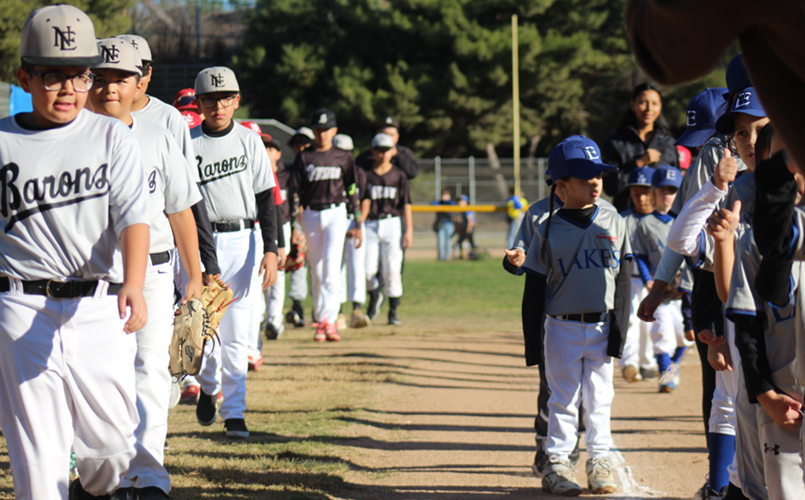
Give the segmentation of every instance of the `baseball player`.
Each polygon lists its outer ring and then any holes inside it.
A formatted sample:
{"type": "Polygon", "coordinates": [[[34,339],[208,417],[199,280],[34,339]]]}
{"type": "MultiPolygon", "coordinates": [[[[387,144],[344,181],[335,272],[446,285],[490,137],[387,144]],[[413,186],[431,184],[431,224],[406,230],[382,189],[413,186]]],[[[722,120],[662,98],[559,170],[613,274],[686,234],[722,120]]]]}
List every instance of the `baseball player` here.
{"type": "Polygon", "coordinates": [[[216,396],[222,390],[224,399],[220,409],[228,437],[249,437],[243,414],[245,410],[247,361],[251,314],[251,281],[254,271],[263,277],[262,288],[266,289],[275,282],[278,268],[277,247],[276,207],[272,190],[275,186],[269,158],[260,138],[250,130],[236,125],[232,117],[240,101],[239,86],[233,70],[225,67],[211,67],[203,70],[196,76],[195,91],[205,118],[201,126],[191,130],[197,166],[215,239],[217,252],[222,258],[222,280],[230,285],[238,300],[230,305],[219,326],[221,345],[205,358],[197,380],[202,384],[196,411],[197,419],[202,426],[213,425],[218,415],[216,396]],[[259,219],[263,242],[262,248],[257,248],[257,239],[254,231],[255,219],[259,219]],[[263,252],[259,271],[255,270],[255,252],[263,252]]]}
{"type": "MultiPolygon", "coordinates": [[[[355,169],[356,183],[356,193],[361,202],[360,211],[363,219],[356,221],[351,213],[355,211],[353,207],[347,206],[349,229],[347,233],[342,261],[341,270],[342,281],[341,285],[340,300],[342,304],[348,301],[352,302],[352,311],[349,323],[349,328],[361,328],[370,325],[370,320],[366,314],[361,311],[366,299],[366,245],[358,243],[352,235],[356,227],[362,227],[369,212],[371,203],[366,188],[366,175],[362,169],[355,169]]],[[[354,148],[352,138],[344,134],[337,134],[333,139],[334,147],[351,152],[354,148]]]]}
{"type": "MultiPolygon", "coordinates": [[[[391,137],[394,144],[392,159],[392,164],[402,170],[410,180],[414,178],[418,175],[420,167],[412,150],[409,148],[398,144],[400,137],[400,127],[398,121],[391,117],[387,117],[382,124],[377,127],[376,134],[383,133],[391,137]]],[[[373,170],[375,166],[375,159],[371,149],[361,153],[356,160],[356,165],[366,171],[373,170]]]]}
{"type": "MultiPolygon", "coordinates": [[[[336,324],[339,308],[340,269],[347,228],[345,200],[348,196],[355,210],[354,214],[355,220],[361,220],[360,207],[355,189],[355,168],[353,154],[333,147],[332,140],[337,133],[336,115],[331,111],[323,108],[314,112],[311,121],[317,147],[304,150],[297,155],[291,177],[291,194],[288,199],[302,207],[301,224],[308,247],[308,255],[311,271],[311,281],[314,306],[314,316],[318,321],[314,341],[339,341],[340,337],[336,324]]],[[[352,237],[362,242],[362,228],[354,228],[352,237]]],[[[298,238],[292,235],[292,242],[298,238]]]]}
{"type": "MultiPolygon", "coordinates": [[[[646,291],[644,283],[640,276],[637,266],[633,266],[632,278],[631,311],[629,327],[620,364],[621,371],[624,379],[629,382],[642,380],[645,373],[647,378],[654,378],[649,375],[654,371],[653,352],[648,324],[641,321],[637,316],[637,310],[641,300],[645,297],[646,291]]],[[[650,167],[636,167],[630,174],[625,189],[629,189],[632,206],[619,214],[625,219],[630,236],[630,243],[635,249],[635,238],[639,221],[652,212],[654,208],[654,204],[651,194],[651,181],[654,169],[650,167]]]]}
{"type": "Polygon", "coordinates": [[[195,91],[191,88],[187,88],[179,91],[175,97],[173,103],[174,108],[180,111],[181,115],[186,119],[188,126],[191,129],[201,124],[202,119],[200,115],[200,111],[195,100],[195,91]]]}
{"type": "Polygon", "coordinates": [[[573,474],[574,468],[569,458],[577,441],[579,405],[583,398],[588,424],[586,438],[589,457],[586,467],[589,486],[595,494],[615,492],[616,486],[608,456],[612,441],[610,431],[610,409],[614,394],[612,356],[620,356],[628,325],[631,264],[631,248],[625,222],[615,211],[603,210],[596,205],[602,186],[601,174],[617,170],[601,162],[598,146],[586,137],[574,136],[554,147],[549,157],[549,169],[554,183],[550,193],[561,192],[565,199],[563,208],[548,217],[537,229],[522,267],[537,279],[534,286],[526,291],[523,302],[530,305],[531,317],[524,317],[524,332],[538,350],[542,347],[537,343],[544,325],[545,371],[551,391],[546,453],[549,458],[542,470],[544,490],[565,496],[578,495],[582,491],[573,474]]]}
{"type": "Polygon", "coordinates": [[[148,323],[136,332],[137,350],[135,362],[138,412],[141,420],[137,430],[137,451],[116,495],[120,496],[123,491],[132,491],[140,499],[167,499],[170,488],[170,478],[163,464],[171,379],[166,367],[169,362],[168,350],[173,330],[173,303],[174,287],[171,249],[177,248],[189,277],[182,303],[200,295],[202,283],[195,223],[190,207],[200,201],[201,195],[181,151],[169,131],[149,122],[132,118],[130,110],[141,75],[141,62],[135,49],[123,40],[111,38],[99,41],[98,46],[104,62],[90,66],[96,78],[89,95],[95,112],[117,119],[129,126],[138,140],[149,187],[150,251],[151,266],[147,269],[144,292],[149,314],[148,323]]]}
{"type": "Polygon", "coordinates": [[[148,317],[142,291],[149,247],[147,182],[137,141],[124,123],[83,110],[94,79],[88,68],[100,61],[92,20],[82,11],[70,5],[52,5],[35,10],[24,23],[19,51],[23,63],[16,73],[20,86],[32,96],[33,111],[0,120],[0,163],[3,169],[0,203],[0,333],[0,422],[7,445],[16,499],[62,499],[111,494],[135,455],[137,416],[134,365],[137,339],[130,334],[144,327],[148,317]],[[71,447],[76,453],[81,480],[69,481],[71,447]]]}
{"type": "MultiPolygon", "coordinates": [[[[643,218],[639,221],[634,239],[635,245],[633,249],[640,277],[647,289],[653,287],[653,277],[665,248],[667,236],[674,219],[668,213],[681,184],[682,177],[680,171],[674,167],[660,166],[653,173],[651,179],[654,210],[651,215],[643,218]]],[[[660,374],[659,391],[663,393],[672,393],[679,384],[679,363],[690,342],[685,339],[681,306],[681,295],[674,294],[664,300],[655,313],[656,320],[650,326],[655,356],[660,374]]]]}
{"type": "Polygon", "coordinates": [[[392,164],[394,141],[389,135],[380,132],[372,140],[372,152],[375,158],[375,169],[366,172],[366,190],[371,202],[366,229],[366,265],[367,287],[371,294],[380,287],[376,277],[378,273],[377,264],[380,260],[380,269],[385,287],[385,294],[389,299],[388,324],[393,325],[401,325],[396,312],[403,293],[401,269],[403,256],[403,249],[411,246],[413,239],[413,229],[410,190],[407,177],[403,171],[392,164]],[[401,216],[405,218],[405,234],[402,230],[401,216]]]}

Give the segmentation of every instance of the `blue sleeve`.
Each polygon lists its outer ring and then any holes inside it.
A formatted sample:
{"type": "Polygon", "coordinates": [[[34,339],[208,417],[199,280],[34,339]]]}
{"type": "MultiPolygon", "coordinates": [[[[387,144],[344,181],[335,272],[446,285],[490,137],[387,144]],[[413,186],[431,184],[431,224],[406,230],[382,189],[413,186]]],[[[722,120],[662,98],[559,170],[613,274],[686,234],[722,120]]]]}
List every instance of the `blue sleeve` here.
{"type": "Polygon", "coordinates": [[[634,255],[635,259],[637,263],[639,275],[644,284],[653,279],[650,270],[648,263],[647,257],[643,255],[634,255]]]}

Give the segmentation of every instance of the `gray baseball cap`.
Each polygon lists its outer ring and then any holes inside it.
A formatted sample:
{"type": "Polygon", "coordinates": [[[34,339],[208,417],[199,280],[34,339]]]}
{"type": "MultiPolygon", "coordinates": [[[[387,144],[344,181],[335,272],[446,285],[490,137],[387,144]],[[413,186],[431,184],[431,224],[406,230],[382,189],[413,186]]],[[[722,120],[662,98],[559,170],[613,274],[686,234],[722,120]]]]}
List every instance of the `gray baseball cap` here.
{"type": "Polygon", "coordinates": [[[221,66],[207,68],[201,71],[196,77],[194,85],[196,96],[218,92],[239,92],[239,87],[237,79],[234,72],[229,68],[221,66]]]}
{"type": "Polygon", "coordinates": [[[43,7],[34,11],[26,20],[21,34],[20,55],[23,62],[30,65],[53,66],[93,66],[102,60],[98,52],[93,22],[82,10],[70,5],[59,4],[43,7]]]}
{"type": "Polygon", "coordinates": [[[118,35],[114,38],[119,38],[128,42],[136,49],[142,61],[149,62],[153,61],[153,60],[149,45],[146,39],[140,36],[131,34],[121,34],[123,35],[118,35]]]}
{"type": "Polygon", "coordinates": [[[349,135],[343,134],[338,134],[333,137],[333,144],[336,148],[348,151],[352,151],[354,148],[353,140],[349,135]]]}
{"type": "Polygon", "coordinates": [[[375,135],[372,141],[371,145],[372,149],[377,148],[394,148],[394,142],[391,136],[384,133],[380,133],[375,135]]]}
{"type": "Polygon", "coordinates": [[[129,43],[118,38],[109,38],[98,41],[98,48],[103,61],[101,64],[91,66],[91,69],[113,69],[133,73],[142,76],[142,61],[136,49],[129,43]]]}

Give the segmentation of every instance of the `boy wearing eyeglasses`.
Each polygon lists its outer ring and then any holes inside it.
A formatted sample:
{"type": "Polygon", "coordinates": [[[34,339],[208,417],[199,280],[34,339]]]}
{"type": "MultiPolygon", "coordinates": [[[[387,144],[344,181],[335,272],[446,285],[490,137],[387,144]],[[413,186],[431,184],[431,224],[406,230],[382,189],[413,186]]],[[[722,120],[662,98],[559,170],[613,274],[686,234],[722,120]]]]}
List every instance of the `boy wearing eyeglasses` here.
{"type": "Polygon", "coordinates": [[[0,120],[0,289],[0,422],[8,448],[16,499],[62,499],[111,494],[135,454],[135,430],[138,423],[134,366],[136,347],[134,332],[142,328],[148,319],[143,290],[149,245],[147,184],[138,143],[125,123],[84,110],[93,79],[88,67],[101,62],[91,19],[77,7],[56,4],[35,10],[24,23],[20,48],[22,67],[16,72],[20,86],[32,96],[33,111],[0,120]],[[71,448],[76,451],[80,480],[69,482],[71,448]]]}
{"type": "Polygon", "coordinates": [[[225,67],[211,67],[203,70],[196,77],[195,90],[200,109],[205,117],[201,125],[192,129],[191,134],[202,193],[206,201],[224,282],[229,284],[238,300],[230,305],[219,326],[221,346],[205,357],[201,371],[196,378],[201,386],[196,412],[198,422],[203,426],[213,425],[219,413],[216,400],[218,393],[223,390],[224,400],[220,408],[228,437],[245,438],[249,436],[244,417],[246,398],[246,382],[251,311],[250,282],[255,271],[262,277],[262,290],[268,289],[275,282],[278,270],[277,249],[278,228],[273,190],[275,186],[271,163],[260,137],[249,129],[236,124],[232,118],[239,105],[239,87],[234,71],[225,67]],[[263,244],[258,248],[254,220],[259,220],[263,244]],[[255,269],[256,252],[263,255],[259,270],[255,269]]]}

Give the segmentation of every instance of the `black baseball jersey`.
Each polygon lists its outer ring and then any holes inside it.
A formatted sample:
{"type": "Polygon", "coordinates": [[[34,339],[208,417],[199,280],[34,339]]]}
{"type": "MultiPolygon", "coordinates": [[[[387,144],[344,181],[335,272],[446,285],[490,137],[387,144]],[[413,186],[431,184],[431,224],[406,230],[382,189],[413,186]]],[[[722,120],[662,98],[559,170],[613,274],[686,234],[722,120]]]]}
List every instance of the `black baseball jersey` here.
{"type": "Polygon", "coordinates": [[[367,195],[372,201],[368,219],[377,220],[386,216],[399,216],[403,214],[405,205],[411,203],[410,190],[407,176],[400,168],[394,166],[382,176],[372,170],[366,172],[366,185],[367,195]]]}
{"type": "Polygon", "coordinates": [[[297,155],[291,175],[289,202],[294,203],[292,196],[298,193],[299,203],[304,207],[345,203],[348,196],[354,208],[359,206],[354,186],[356,181],[354,159],[351,152],[332,147],[328,150],[322,152],[312,149],[302,151],[297,155]]]}
{"type": "Polygon", "coordinates": [[[280,191],[281,197],[283,201],[278,207],[282,215],[281,215],[283,224],[291,221],[290,204],[288,200],[288,187],[291,175],[291,170],[284,165],[281,159],[277,163],[277,169],[276,173],[280,191]]]}

